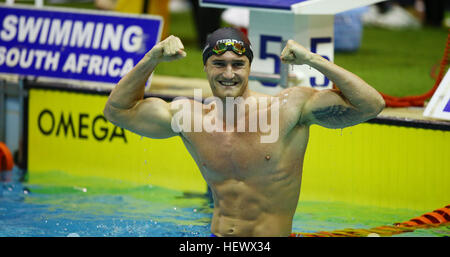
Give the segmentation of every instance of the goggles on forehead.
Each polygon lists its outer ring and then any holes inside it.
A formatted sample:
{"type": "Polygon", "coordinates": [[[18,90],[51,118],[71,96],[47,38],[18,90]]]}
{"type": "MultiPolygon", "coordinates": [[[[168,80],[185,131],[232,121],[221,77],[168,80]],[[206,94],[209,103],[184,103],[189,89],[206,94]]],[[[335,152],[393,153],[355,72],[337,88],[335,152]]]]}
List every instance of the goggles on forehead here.
{"type": "Polygon", "coordinates": [[[229,50],[231,50],[237,54],[239,55],[243,55],[246,51],[246,49],[243,44],[236,42],[219,42],[221,43],[217,43],[212,50],[215,54],[220,55],[229,50]]]}

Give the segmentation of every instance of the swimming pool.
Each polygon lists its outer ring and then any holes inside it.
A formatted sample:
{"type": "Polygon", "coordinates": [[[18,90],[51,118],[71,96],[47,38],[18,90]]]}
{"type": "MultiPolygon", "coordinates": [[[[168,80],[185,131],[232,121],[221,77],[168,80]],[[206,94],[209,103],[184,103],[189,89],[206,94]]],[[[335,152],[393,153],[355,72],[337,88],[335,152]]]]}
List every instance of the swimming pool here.
{"type": "MultiPolygon", "coordinates": [[[[18,182],[17,175],[20,171],[16,167],[11,174],[13,178],[10,182],[2,182],[0,193],[0,237],[7,237],[149,237],[206,237],[210,235],[210,222],[212,215],[212,202],[204,194],[185,194],[180,191],[166,189],[149,184],[144,186],[122,181],[91,177],[87,178],[78,177],[55,171],[37,175],[36,180],[49,182],[36,184],[18,182]]],[[[348,228],[363,229],[405,221],[424,213],[416,210],[383,208],[353,205],[345,203],[331,202],[301,201],[294,218],[293,232],[306,232],[329,231],[348,228]]],[[[450,236],[450,226],[441,226],[429,229],[418,229],[413,232],[404,233],[394,236],[425,236],[435,237],[450,236]]]]}

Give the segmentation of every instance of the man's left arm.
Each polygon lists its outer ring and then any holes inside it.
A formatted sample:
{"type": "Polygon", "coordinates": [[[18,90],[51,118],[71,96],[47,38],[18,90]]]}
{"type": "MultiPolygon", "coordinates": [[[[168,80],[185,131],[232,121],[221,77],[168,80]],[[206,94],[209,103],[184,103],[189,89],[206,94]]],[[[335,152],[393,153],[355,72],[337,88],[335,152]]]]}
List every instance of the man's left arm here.
{"type": "Polygon", "coordinates": [[[316,124],[329,128],[341,128],[358,124],[375,117],[383,110],[385,103],[381,95],[363,80],[354,74],[330,62],[319,55],[312,53],[294,41],[289,40],[281,55],[281,60],[286,63],[293,64],[306,64],[318,70],[336,84],[339,90],[331,89],[319,90],[311,89],[303,106],[300,122],[307,125],[316,124]]]}

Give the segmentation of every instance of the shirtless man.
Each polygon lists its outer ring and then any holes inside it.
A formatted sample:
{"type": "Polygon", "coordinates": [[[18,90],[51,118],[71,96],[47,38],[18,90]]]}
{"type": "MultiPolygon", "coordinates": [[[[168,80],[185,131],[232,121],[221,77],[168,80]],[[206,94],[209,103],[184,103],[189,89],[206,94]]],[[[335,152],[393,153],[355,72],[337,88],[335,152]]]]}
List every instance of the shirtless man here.
{"type": "MultiPolygon", "coordinates": [[[[271,143],[261,143],[260,138],[261,132],[199,132],[185,131],[175,132],[171,124],[175,111],[170,105],[178,101],[195,101],[183,99],[168,103],[159,98],[152,97],[144,99],[144,84],[159,63],[172,61],[185,57],[184,48],[179,38],[171,36],[152,48],[133,70],[123,77],[112,91],[104,110],[105,117],[114,124],[149,138],[167,138],[179,135],[195,161],[212,192],[214,203],[214,210],[210,232],[217,236],[289,236],[292,228],[292,221],[298,202],[301,183],[303,161],[309,135],[309,128],[313,123],[329,128],[341,128],[354,125],[375,117],[384,107],[384,101],[378,92],[357,76],[309,51],[290,39],[281,55],[281,59],[284,63],[299,65],[306,64],[318,70],[336,84],[339,90],[328,89],[320,90],[304,87],[292,87],[284,90],[277,96],[282,104],[278,106],[279,117],[278,124],[279,132],[278,139],[271,143]]],[[[222,104],[226,106],[225,97],[241,97],[246,99],[265,95],[248,90],[248,79],[253,55],[247,37],[235,29],[229,28],[222,28],[213,33],[208,39],[208,43],[203,52],[204,68],[214,96],[223,100],[222,104]]],[[[216,110],[210,107],[200,110],[204,114],[210,114],[216,110]]],[[[218,116],[217,124],[226,124],[226,117],[218,116]]],[[[257,110],[271,112],[272,105],[268,105],[265,110],[257,110]]],[[[247,119],[249,115],[248,110],[242,118],[247,119]]]]}

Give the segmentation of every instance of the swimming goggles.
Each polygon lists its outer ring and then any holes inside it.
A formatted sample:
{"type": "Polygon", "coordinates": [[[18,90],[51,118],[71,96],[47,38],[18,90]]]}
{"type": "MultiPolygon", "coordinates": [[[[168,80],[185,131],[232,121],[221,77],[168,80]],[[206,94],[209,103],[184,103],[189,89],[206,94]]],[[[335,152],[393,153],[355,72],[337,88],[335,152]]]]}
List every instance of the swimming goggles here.
{"type": "Polygon", "coordinates": [[[243,44],[236,42],[219,42],[221,43],[217,43],[212,50],[215,54],[220,55],[229,50],[231,50],[237,54],[239,55],[243,55],[246,51],[246,49],[243,44]]]}

